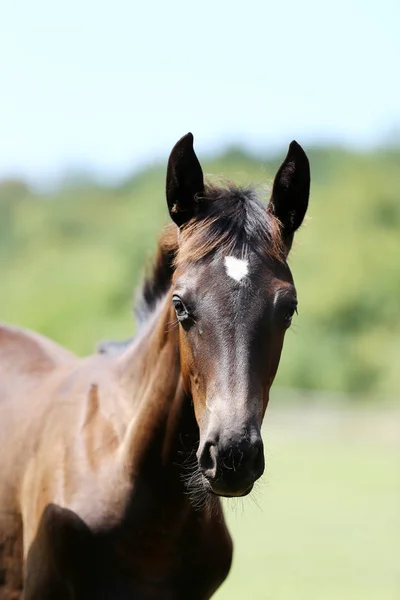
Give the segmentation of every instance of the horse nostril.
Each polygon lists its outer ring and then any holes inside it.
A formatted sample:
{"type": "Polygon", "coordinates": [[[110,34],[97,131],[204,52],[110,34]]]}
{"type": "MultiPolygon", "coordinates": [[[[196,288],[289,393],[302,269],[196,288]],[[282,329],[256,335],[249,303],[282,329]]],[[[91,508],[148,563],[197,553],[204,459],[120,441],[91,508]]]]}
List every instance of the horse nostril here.
{"type": "Polygon", "coordinates": [[[217,467],[217,449],[216,445],[211,442],[206,442],[201,453],[199,460],[199,464],[202,471],[205,476],[209,479],[215,478],[217,467]]]}

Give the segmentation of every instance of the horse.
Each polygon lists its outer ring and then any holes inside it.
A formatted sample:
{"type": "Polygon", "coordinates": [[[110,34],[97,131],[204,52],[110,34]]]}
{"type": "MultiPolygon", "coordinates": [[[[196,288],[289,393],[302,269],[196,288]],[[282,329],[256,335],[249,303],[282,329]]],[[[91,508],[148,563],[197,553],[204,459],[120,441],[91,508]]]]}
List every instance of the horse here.
{"type": "Polygon", "coordinates": [[[207,183],[194,150],[191,132],[176,143],[167,164],[166,196],[171,222],[160,236],[153,271],[145,277],[138,309],[139,327],[133,340],[106,345],[89,357],[79,358],[42,335],[12,326],[0,326],[0,600],[151,600],[205,600],[211,597],[229,573],[232,557],[232,541],[225,522],[220,498],[247,496],[265,468],[261,426],[279,361],[285,335],[297,309],[297,296],[287,257],[307,209],[310,184],[309,160],[300,145],[293,141],[275,177],[268,206],[261,203],[254,188],[207,183]]]}

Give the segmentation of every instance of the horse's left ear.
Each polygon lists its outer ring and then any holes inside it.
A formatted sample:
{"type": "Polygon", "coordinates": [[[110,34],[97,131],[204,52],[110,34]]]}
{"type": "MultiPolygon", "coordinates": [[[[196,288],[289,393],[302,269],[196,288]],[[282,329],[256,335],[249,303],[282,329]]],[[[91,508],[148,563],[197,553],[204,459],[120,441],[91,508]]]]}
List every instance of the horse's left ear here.
{"type": "Polygon", "coordinates": [[[202,169],[193,148],[193,137],[192,133],[188,133],[179,140],[172,150],[169,158],[167,170],[166,193],[169,212],[173,221],[180,227],[187,223],[190,219],[196,215],[199,207],[196,197],[200,196],[204,191],[204,181],[202,169]]]}
{"type": "Polygon", "coordinates": [[[308,205],[310,186],[310,168],[308,159],[303,149],[296,141],[292,141],[285,159],[281,165],[275,177],[273,186],[272,195],[267,209],[278,218],[282,227],[282,236],[287,246],[290,248],[295,231],[299,228],[304,218],[308,205]]]}

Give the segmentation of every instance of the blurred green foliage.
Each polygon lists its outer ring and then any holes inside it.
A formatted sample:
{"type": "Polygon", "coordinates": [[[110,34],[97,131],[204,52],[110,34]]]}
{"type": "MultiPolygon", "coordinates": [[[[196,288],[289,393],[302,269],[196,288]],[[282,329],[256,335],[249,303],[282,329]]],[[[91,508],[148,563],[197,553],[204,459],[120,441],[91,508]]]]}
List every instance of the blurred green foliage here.
{"type": "MultiPolygon", "coordinates": [[[[326,389],[367,394],[393,394],[400,389],[400,321],[398,317],[400,292],[400,149],[395,147],[364,154],[329,147],[307,149],[311,161],[312,179],[309,218],[298,234],[290,259],[299,295],[299,315],[287,336],[276,385],[308,389],[326,389]]],[[[147,255],[155,250],[157,235],[168,219],[164,195],[165,167],[153,166],[115,186],[103,186],[85,181],[64,184],[56,193],[38,195],[20,181],[0,182],[0,319],[37,330],[79,353],[91,353],[97,340],[110,338],[117,339],[132,334],[134,326],[131,316],[132,291],[142,275],[147,255]]],[[[202,162],[205,172],[241,183],[271,184],[275,171],[284,155],[267,160],[251,157],[236,147],[216,158],[202,162]]]]}

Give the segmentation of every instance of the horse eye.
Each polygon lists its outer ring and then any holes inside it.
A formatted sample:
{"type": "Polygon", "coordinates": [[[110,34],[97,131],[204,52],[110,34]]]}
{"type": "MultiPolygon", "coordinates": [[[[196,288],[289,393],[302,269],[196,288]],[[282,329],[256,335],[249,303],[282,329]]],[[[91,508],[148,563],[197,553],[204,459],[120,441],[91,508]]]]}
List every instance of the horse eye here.
{"type": "Polygon", "coordinates": [[[188,317],[188,312],[182,300],[177,295],[173,295],[172,302],[174,306],[177,317],[180,320],[184,319],[188,317]]]}
{"type": "Polygon", "coordinates": [[[287,311],[284,318],[286,326],[289,327],[291,324],[294,313],[298,313],[297,309],[297,305],[295,305],[287,311]]]}

